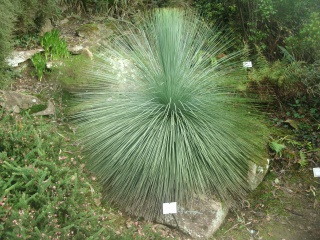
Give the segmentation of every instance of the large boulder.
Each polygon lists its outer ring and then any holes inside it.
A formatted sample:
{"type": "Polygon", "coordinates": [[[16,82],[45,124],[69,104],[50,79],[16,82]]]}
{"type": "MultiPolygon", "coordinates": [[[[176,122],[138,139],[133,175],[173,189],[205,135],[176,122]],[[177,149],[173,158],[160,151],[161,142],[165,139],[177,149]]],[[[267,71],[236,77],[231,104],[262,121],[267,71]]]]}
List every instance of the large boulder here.
{"type": "Polygon", "coordinates": [[[36,53],[44,51],[43,49],[33,49],[35,50],[17,51],[13,51],[11,55],[6,59],[7,64],[12,67],[17,67],[19,64],[24,62],[33,57],[36,53]]]}
{"type": "Polygon", "coordinates": [[[208,198],[203,196],[203,197],[194,198],[191,203],[187,206],[179,206],[178,204],[177,214],[164,214],[161,218],[157,219],[157,222],[174,227],[196,239],[206,239],[213,235],[213,234],[220,226],[223,222],[227,214],[229,209],[224,205],[220,202],[208,198]]]}
{"type": "MultiPolygon", "coordinates": [[[[228,213],[229,208],[222,203],[218,201],[202,196],[203,197],[194,198],[191,204],[187,206],[178,206],[177,210],[177,214],[166,214],[161,217],[156,221],[165,225],[177,228],[181,231],[195,239],[208,239],[219,229],[228,213]]],[[[269,160],[266,160],[262,165],[264,166],[259,166],[255,163],[251,163],[249,167],[248,180],[249,186],[251,190],[254,190],[262,181],[268,170],[269,166],[269,160]]]]}
{"type": "Polygon", "coordinates": [[[16,113],[20,113],[20,109],[28,109],[35,105],[41,104],[41,102],[38,98],[33,96],[20,93],[11,91],[1,91],[0,89],[0,105],[10,111],[12,111],[16,113]]]}

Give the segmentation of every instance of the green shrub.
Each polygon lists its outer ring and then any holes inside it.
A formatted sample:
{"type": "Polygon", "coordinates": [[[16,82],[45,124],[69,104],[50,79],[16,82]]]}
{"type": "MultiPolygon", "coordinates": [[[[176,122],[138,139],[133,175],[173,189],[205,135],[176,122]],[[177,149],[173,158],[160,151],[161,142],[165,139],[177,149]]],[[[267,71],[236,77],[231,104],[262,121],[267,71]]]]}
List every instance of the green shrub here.
{"type": "Polygon", "coordinates": [[[302,83],[306,86],[307,92],[317,98],[318,97],[320,96],[320,61],[318,61],[314,63],[305,67],[304,70],[304,74],[301,78],[302,83]]]}
{"type": "Polygon", "coordinates": [[[5,60],[8,56],[10,53],[12,45],[12,32],[14,28],[14,22],[15,18],[14,13],[14,6],[9,0],[5,0],[0,2],[0,20],[1,24],[0,33],[0,87],[2,87],[5,83],[5,72],[6,64],[5,60]]]}
{"type": "Polygon", "coordinates": [[[145,25],[137,28],[128,26],[120,32],[124,34],[114,39],[113,44],[96,56],[91,68],[87,71],[90,82],[87,88],[79,94],[80,111],[76,116],[89,159],[88,164],[101,181],[105,198],[130,213],[152,219],[160,215],[162,203],[176,201],[179,205],[188,203],[194,196],[205,195],[210,197],[214,195],[227,204],[233,203],[248,190],[247,177],[249,173],[248,166],[250,161],[264,162],[263,155],[264,143],[259,123],[254,115],[245,108],[244,99],[237,98],[221,86],[222,77],[232,65],[232,58],[237,57],[236,53],[217,60],[213,68],[211,64],[212,56],[217,56],[227,50],[232,41],[221,41],[218,31],[212,32],[192,15],[176,9],[157,10],[146,21],[145,25]]]}
{"type": "Polygon", "coordinates": [[[260,48],[256,45],[256,50],[257,54],[253,62],[253,68],[249,71],[247,76],[249,81],[249,84],[256,89],[262,99],[271,99],[275,96],[278,101],[284,104],[295,99],[301,98],[303,96],[316,96],[320,94],[320,83],[319,66],[317,63],[311,64],[307,64],[303,61],[297,61],[293,55],[285,48],[279,46],[280,51],[284,54],[282,60],[277,60],[273,62],[269,62],[263,54],[260,48]]]}
{"type": "Polygon", "coordinates": [[[43,77],[44,73],[46,70],[46,59],[41,52],[36,54],[31,58],[31,60],[33,65],[35,69],[34,68],[33,74],[41,81],[43,77]]]}
{"type": "Polygon", "coordinates": [[[80,11],[90,13],[107,13],[111,15],[121,15],[121,11],[126,10],[127,10],[129,5],[133,6],[138,4],[143,1],[141,0],[130,0],[132,1],[124,0],[72,0],[60,0],[60,4],[62,4],[66,6],[72,11],[80,11]]]}
{"type": "Polygon", "coordinates": [[[318,0],[307,0],[309,1],[299,0],[294,1],[288,0],[243,0],[231,1],[217,0],[213,1],[209,0],[194,0],[193,5],[208,22],[213,24],[217,22],[234,32],[238,39],[237,47],[242,48],[243,41],[253,49],[255,44],[259,45],[264,54],[268,59],[273,61],[281,58],[281,51],[276,47],[279,45],[284,46],[284,42],[287,37],[298,34],[303,25],[308,19],[310,12],[314,12],[318,7],[318,0]]]}
{"type": "Polygon", "coordinates": [[[320,14],[317,12],[312,12],[307,22],[303,24],[303,25],[298,34],[294,34],[286,39],[287,48],[294,54],[296,58],[307,61],[312,62],[320,60],[320,41],[319,43],[320,35],[320,14]]]}
{"type": "Polygon", "coordinates": [[[277,60],[273,62],[269,62],[263,54],[260,47],[256,46],[256,50],[257,54],[253,62],[253,67],[248,73],[249,85],[255,89],[259,93],[259,97],[264,100],[271,100],[275,95],[277,99],[281,99],[284,103],[285,101],[296,97],[305,94],[306,90],[304,86],[301,81],[301,77],[303,74],[303,63],[301,62],[295,61],[293,57],[283,48],[282,49],[287,55],[281,60],[277,60]]]}
{"type": "Polygon", "coordinates": [[[33,118],[26,113],[22,116],[10,114],[1,110],[0,115],[0,216],[1,220],[0,229],[0,239],[85,239],[89,238],[98,239],[107,239],[109,235],[105,226],[108,215],[100,208],[95,207],[95,201],[100,198],[99,193],[95,192],[80,166],[81,158],[76,155],[69,155],[65,134],[53,124],[40,118],[33,118]]]}
{"type": "Polygon", "coordinates": [[[28,34],[39,33],[42,26],[47,18],[51,18],[57,15],[58,10],[57,5],[58,0],[13,0],[13,4],[15,5],[15,12],[17,19],[15,26],[15,35],[22,37],[24,35],[28,34]]]}

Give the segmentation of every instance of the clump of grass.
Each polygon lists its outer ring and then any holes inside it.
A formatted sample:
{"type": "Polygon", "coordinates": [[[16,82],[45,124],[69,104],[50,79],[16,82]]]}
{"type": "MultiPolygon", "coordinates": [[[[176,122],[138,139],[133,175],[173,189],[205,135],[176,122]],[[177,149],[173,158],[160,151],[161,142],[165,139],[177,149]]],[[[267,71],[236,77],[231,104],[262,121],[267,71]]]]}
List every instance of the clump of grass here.
{"type": "Polygon", "coordinates": [[[187,205],[194,196],[204,195],[210,197],[215,196],[231,206],[239,197],[243,197],[248,189],[249,162],[262,160],[265,145],[255,118],[243,105],[244,100],[237,98],[226,89],[221,87],[221,81],[232,65],[232,58],[236,57],[238,53],[230,54],[224,58],[218,59],[212,67],[210,59],[226,51],[232,42],[232,38],[224,37],[222,42],[218,31],[212,33],[209,28],[199,21],[191,14],[175,9],[156,10],[146,21],[146,25],[136,28],[129,26],[122,30],[122,35],[114,40],[110,47],[99,54],[87,72],[91,81],[86,91],[78,95],[81,99],[80,112],[76,115],[90,161],[88,164],[101,181],[105,198],[130,213],[136,215],[143,216],[147,219],[156,219],[161,213],[162,202],[176,202],[187,205]]]}

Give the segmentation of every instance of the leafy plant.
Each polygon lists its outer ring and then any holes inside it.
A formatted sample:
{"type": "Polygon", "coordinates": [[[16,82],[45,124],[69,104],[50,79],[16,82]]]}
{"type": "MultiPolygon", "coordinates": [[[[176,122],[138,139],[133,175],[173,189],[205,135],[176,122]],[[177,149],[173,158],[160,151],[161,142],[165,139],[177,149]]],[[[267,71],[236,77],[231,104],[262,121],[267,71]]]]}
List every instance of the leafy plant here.
{"type": "Polygon", "coordinates": [[[277,154],[281,157],[282,157],[282,154],[283,150],[287,147],[283,144],[278,142],[282,141],[282,139],[279,140],[272,141],[269,143],[269,147],[277,154]]]}
{"type": "Polygon", "coordinates": [[[287,44],[289,49],[293,52],[297,58],[302,59],[306,61],[313,62],[320,59],[320,42],[316,40],[320,38],[320,14],[317,12],[311,12],[309,15],[309,19],[307,19],[297,34],[289,36],[286,40],[286,44],[287,44]]]}
{"type": "MultiPolygon", "coordinates": [[[[247,43],[252,48],[258,43],[263,53],[268,59],[273,61],[281,58],[281,53],[277,46],[282,45],[286,42],[287,37],[291,36],[295,38],[295,36],[299,35],[299,31],[304,28],[304,23],[308,21],[310,13],[317,14],[318,4],[318,0],[307,0],[309,1],[299,0],[294,1],[288,0],[239,0],[235,1],[215,0],[193,0],[193,5],[201,14],[207,22],[212,23],[218,22],[235,33],[238,39],[237,46],[241,48],[243,42],[247,43]]],[[[313,35],[316,31],[318,21],[314,21],[313,29],[310,33],[313,35]]],[[[298,45],[298,47],[303,39],[299,38],[298,45]]],[[[317,38],[313,38],[315,44],[317,38]]]]}
{"type": "Polygon", "coordinates": [[[43,77],[46,70],[46,66],[48,61],[60,59],[69,57],[70,54],[68,50],[66,41],[64,39],[60,39],[58,30],[52,30],[52,31],[45,33],[43,37],[41,38],[40,43],[41,45],[44,49],[44,56],[41,52],[34,55],[31,59],[32,62],[35,68],[35,74],[38,78],[41,81],[43,77]]]}
{"type": "Polygon", "coordinates": [[[289,54],[289,53],[285,48],[281,47],[280,48],[284,55],[284,58],[281,60],[277,60],[273,62],[269,62],[263,54],[259,46],[256,46],[256,50],[257,54],[255,59],[253,62],[253,67],[248,74],[249,79],[253,85],[257,84],[257,89],[259,93],[262,98],[270,98],[273,94],[280,101],[288,101],[294,98],[298,98],[303,95],[307,92],[306,86],[302,83],[302,78],[306,72],[304,68],[303,62],[296,61],[293,56],[289,54]]]}
{"type": "Polygon", "coordinates": [[[44,49],[45,55],[47,60],[55,59],[66,58],[69,56],[69,52],[67,46],[67,44],[65,40],[60,38],[58,30],[54,29],[54,30],[45,33],[41,39],[40,42],[41,45],[44,49]]]}
{"type": "Polygon", "coordinates": [[[31,62],[32,61],[34,68],[35,68],[34,73],[40,81],[42,80],[44,73],[46,69],[46,59],[41,52],[36,54],[31,58],[31,62]]]}
{"type": "Polygon", "coordinates": [[[87,152],[90,166],[101,182],[105,198],[130,213],[152,219],[160,216],[162,203],[175,201],[179,204],[188,204],[192,196],[205,195],[210,197],[214,195],[227,204],[231,204],[248,190],[249,161],[263,161],[263,132],[259,132],[260,126],[255,115],[249,112],[245,105],[245,100],[236,97],[220,85],[222,78],[228,71],[237,52],[217,60],[214,68],[211,64],[211,58],[224,52],[232,44],[232,40],[221,41],[218,31],[213,32],[191,14],[175,9],[155,10],[143,26],[135,28],[131,24],[121,31],[122,35],[115,38],[108,48],[100,52],[87,72],[90,83],[79,95],[80,104],[78,108],[79,113],[75,115],[87,152]],[[203,52],[199,62],[199,52],[203,52]]]}

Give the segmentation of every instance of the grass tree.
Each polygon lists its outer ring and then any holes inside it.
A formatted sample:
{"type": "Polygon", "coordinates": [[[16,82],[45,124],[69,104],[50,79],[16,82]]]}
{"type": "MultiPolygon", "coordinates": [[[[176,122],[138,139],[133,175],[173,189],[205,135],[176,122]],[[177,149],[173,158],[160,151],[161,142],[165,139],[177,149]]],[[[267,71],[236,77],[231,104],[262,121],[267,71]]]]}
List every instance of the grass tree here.
{"type": "Polygon", "coordinates": [[[219,60],[216,56],[226,51],[233,39],[213,32],[191,14],[177,9],[161,9],[153,12],[141,27],[126,26],[110,45],[96,56],[92,66],[87,71],[90,82],[87,91],[81,93],[81,108],[76,116],[83,138],[89,161],[88,165],[101,181],[105,198],[129,213],[152,220],[162,212],[162,203],[175,201],[179,204],[187,204],[193,197],[201,195],[217,198],[230,205],[245,194],[248,189],[249,162],[262,159],[263,145],[261,135],[257,131],[258,127],[254,121],[254,117],[244,106],[243,100],[237,98],[223,86],[222,81],[228,69],[233,68],[232,59],[238,54],[231,54],[219,60]]]}

